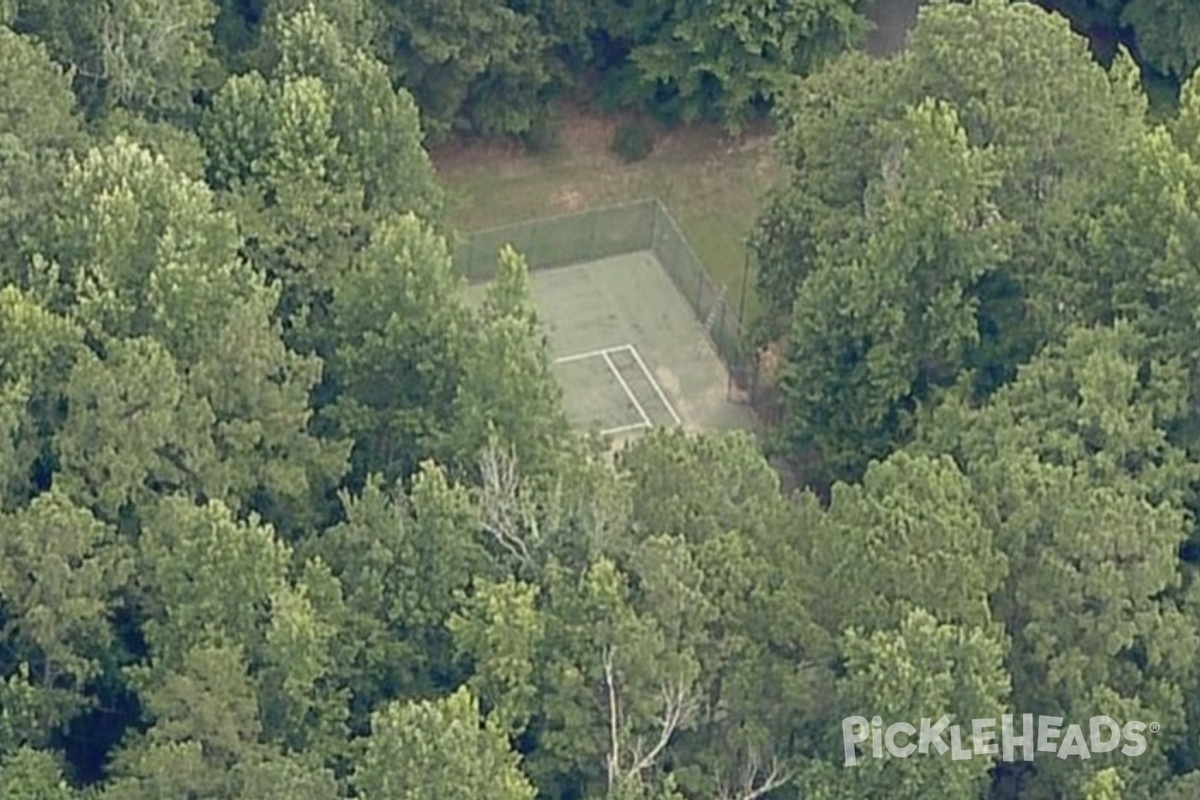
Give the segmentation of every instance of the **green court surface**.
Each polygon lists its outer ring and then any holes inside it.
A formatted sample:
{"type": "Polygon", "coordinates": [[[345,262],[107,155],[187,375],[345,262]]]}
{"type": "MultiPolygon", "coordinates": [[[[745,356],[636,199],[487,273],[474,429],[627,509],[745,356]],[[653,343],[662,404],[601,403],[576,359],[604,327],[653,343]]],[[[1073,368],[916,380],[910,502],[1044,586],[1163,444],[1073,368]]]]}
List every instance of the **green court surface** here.
{"type": "Polygon", "coordinates": [[[621,347],[563,356],[554,362],[556,374],[563,388],[566,406],[579,425],[597,430],[606,435],[628,434],[657,426],[679,425],[683,422],[665,392],[652,375],[637,350],[630,344],[621,347]]]}
{"type": "MultiPolygon", "coordinates": [[[[678,425],[699,430],[749,429],[754,421],[747,406],[730,401],[728,373],[696,315],[651,251],[643,251],[580,264],[533,271],[530,277],[531,291],[547,335],[556,374],[562,386],[566,408],[576,425],[614,435],[634,435],[649,428],[678,425]]],[[[484,287],[476,284],[470,292],[477,297],[484,287]]]]}

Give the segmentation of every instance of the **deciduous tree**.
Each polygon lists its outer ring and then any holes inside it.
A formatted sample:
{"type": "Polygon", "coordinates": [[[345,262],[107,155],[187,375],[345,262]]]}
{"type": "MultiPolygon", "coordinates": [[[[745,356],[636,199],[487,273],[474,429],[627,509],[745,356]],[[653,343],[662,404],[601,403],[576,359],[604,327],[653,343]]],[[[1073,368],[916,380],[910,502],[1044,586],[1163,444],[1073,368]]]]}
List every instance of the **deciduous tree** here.
{"type": "MultiPolygon", "coordinates": [[[[1084,721],[1096,715],[1159,721],[1166,732],[1149,740],[1145,757],[1116,762],[1133,785],[1155,785],[1183,727],[1183,696],[1194,675],[1195,624],[1182,601],[1178,547],[1189,532],[1184,502],[1196,471],[1186,456],[1169,443],[1165,426],[1182,411],[1186,391],[1178,365],[1154,359],[1155,353],[1127,327],[1078,331],[1034,361],[985,407],[971,411],[956,401],[942,406],[926,428],[929,442],[942,452],[954,452],[973,482],[980,513],[1010,565],[1008,578],[992,599],[993,612],[1012,638],[1013,699],[1017,707],[1084,721]]],[[[1037,770],[1042,786],[1079,790],[1090,772],[1113,763],[1098,759],[1088,764],[1055,761],[1037,770]]]]}
{"type": "Polygon", "coordinates": [[[1007,230],[989,196],[998,179],[988,154],[970,145],[955,113],[948,107],[929,102],[908,111],[902,123],[883,132],[891,147],[880,174],[868,182],[861,238],[818,258],[814,271],[798,288],[786,361],[778,376],[786,410],[782,434],[792,452],[814,449],[832,477],[855,477],[869,458],[883,456],[909,433],[911,409],[923,402],[935,402],[938,389],[954,382],[978,336],[976,284],[990,270],[1005,262],[1007,230]]]}
{"type": "MultiPolygon", "coordinates": [[[[846,676],[838,684],[839,704],[846,717],[881,718],[884,728],[900,721],[916,726],[922,719],[939,720],[943,714],[965,726],[959,746],[969,750],[974,746],[969,732],[972,720],[1000,720],[1007,707],[1009,680],[1004,668],[1005,646],[1000,636],[988,626],[941,624],[931,615],[915,607],[896,628],[866,634],[852,628],[845,635],[846,676]]],[[[857,747],[857,764],[848,769],[841,729],[829,741],[830,760],[807,768],[798,779],[807,796],[827,800],[868,796],[884,796],[914,800],[921,798],[985,798],[991,761],[979,756],[957,761],[935,744],[927,752],[900,759],[884,750],[884,759],[874,758],[872,738],[857,747]]],[[[916,735],[898,737],[897,745],[918,744],[916,735]]]]}
{"type": "Polygon", "coordinates": [[[478,702],[465,688],[442,700],[389,704],[374,715],[366,752],[351,781],[360,796],[365,800],[444,800],[533,800],[537,793],[519,768],[518,757],[510,749],[502,729],[481,724],[478,702]]]}
{"type": "Polygon", "coordinates": [[[514,9],[510,3],[481,0],[458,0],[448,3],[437,0],[379,0],[384,21],[380,36],[396,82],[412,91],[420,105],[430,135],[436,140],[458,130],[487,135],[519,134],[528,130],[536,115],[544,112],[544,92],[551,87],[551,45],[533,16],[514,9]]]}
{"type": "Polygon", "coordinates": [[[59,183],[67,167],[66,154],[85,145],[86,138],[75,109],[75,99],[71,91],[72,74],[52,62],[47,48],[32,37],[19,35],[6,26],[0,26],[0,73],[6,77],[0,89],[0,172],[0,282],[20,282],[27,277],[28,259],[36,246],[37,232],[43,229],[51,212],[59,183]]]}
{"type": "Polygon", "coordinates": [[[98,110],[120,106],[151,114],[176,114],[189,110],[193,90],[211,86],[215,78],[211,56],[211,27],[217,11],[212,0],[187,0],[181,3],[158,1],[97,3],[83,8],[56,0],[20,0],[14,22],[17,29],[35,34],[48,43],[58,60],[73,66],[86,83],[85,98],[98,110]]]}
{"type": "MultiPolygon", "coordinates": [[[[69,175],[52,239],[44,245],[59,279],[49,303],[114,352],[111,358],[101,351],[77,367],[74,388],[81,412],[89,403],[108,404],[112,416],[80,414],[68,422],[61,446],[76,454],[73,464],[124,455],[119,439],[127,434],[120,414],[166,415],[151,449],[176,444],[151,458],[170,464],[166,485],[259,511],[285,527],[307,524],[320,512],[316,498],[342,475],[346,444],[321,441],[309,433],[309,394],[320,378],[320,362],[292,352],[284,343],[280,327],[273,317],[279,293],[238,256],[239,240],[233,217],[215,209],[209,189],[127,139],[92,150],[69,175]],[[109,440],[109,451],[97,450],[80,438],[82,434],[109,440]],[[154,376],[129,383],[125,368],[154,376]],[[139,399],[120,400],[126,391],[142,395],[139,399]]],[[[125,491],[118,482],[93,490],[111,493],[125,491]]],[[[129,469],[142,469],[151,461],[133,457],[129,469]]],[[[141,485],[137,491],[158,491],[163,487],[141,485]]]]}

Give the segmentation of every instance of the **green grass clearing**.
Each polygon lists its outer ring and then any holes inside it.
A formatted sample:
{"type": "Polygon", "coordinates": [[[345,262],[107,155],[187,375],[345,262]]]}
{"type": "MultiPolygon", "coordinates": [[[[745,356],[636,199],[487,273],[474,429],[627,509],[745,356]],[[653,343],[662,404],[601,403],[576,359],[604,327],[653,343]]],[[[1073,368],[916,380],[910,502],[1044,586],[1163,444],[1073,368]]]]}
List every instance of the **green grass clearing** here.
{"type": "MultiPolygon", "coordinates": [[[[450,200],[449,221],[454,228],[467,231],[654,196],[666,205],[711,273],[728,287],[728,296],[735,305],[742,290],[746,251],[745,242],[773,174],[774,164],[768,137],[762,130],[732,141],[712,129],[697,127],[662,132],[652,156],[641,162],[627,165],[609,151],[609,141],[619,119],[575,113],[567,117],[561,149],[537,158],[523,154],[517,146],[496,144],[442,148],[433,157],[450,200]]],[[[746,320],[753,319],[758,307],[751,274],[746,295],[746,320]]]]}

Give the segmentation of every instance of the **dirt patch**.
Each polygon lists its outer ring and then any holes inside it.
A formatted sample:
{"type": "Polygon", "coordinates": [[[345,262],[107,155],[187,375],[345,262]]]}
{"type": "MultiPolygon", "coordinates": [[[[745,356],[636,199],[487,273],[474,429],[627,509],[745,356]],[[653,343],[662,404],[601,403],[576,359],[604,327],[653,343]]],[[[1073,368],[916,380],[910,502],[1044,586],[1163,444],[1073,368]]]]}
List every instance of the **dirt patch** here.
{"type": "Polygon", "coordinates": [[[458,140],[433,147],[429,149],[431,159],[437,172],[464,171],[492,165],[508,163],[518,163],[528,158],[520,144],[511,140],[498,140],[486,141],[458,140]]]}
{"type": "Polygon", "coordinates": [[[769,154],[765,154],[756,160],[754,168],[754,175],[761,180],[777,173],[779,166],[778,162],[769,154]]]}
{"type": "MultiPolygon", "coordinates": [[[[533,157],[514,142],[456,142],[439,147],[432,155],[448,195],[447,222],[461,231],[489,228],[541,217],[575,212],[588,208],[656,197],[666,204],[717,280],[728,287],[730,296],[739,296],[745,276],[745,237],[753,224],[761,198],[776,173],[768,127],[753,127],[738,137],[728,137],[716,126],[698,125],[658,131],[655,149],[647,159],[629,165],[609,151],[613,131],[630,114],[601,114],[576,108],[565,110],[559,149],[533,157]]],[[[747,295],[746,317],[754,317],[756,298],[747,295]]]]}
{"type": "Polygon", "coordinates": [[[730,155],[734,155],[750,153],[760,153],[771,148],[772,135],[766,131],[755,130],[734,141],[726,148],[725,152],[730,155]]]}
{"type": "Polygon", "coordinates": [[[562,147],[569,152],[579,153],[583,152],[606,153],[616,127],[623,120],[619,116],[601,116],[581,110],[573,110],[566,113],[562,135],[562,147]]]}
{"type": "MultiPolygon", "coordinates": [[[[560,147],[546,156],[529,156],[518,142],[512,140],[486,141],[464,139],[437,146],[431,150],[431,157],[439,173],[448,174],[467,172],[485,167],[500,171],[534,168],[555,162],[587,160],[611,174],[640,171],[642,164],[624,164],[609,151],[616,127],[632,117],[627,113],[600,114],[585,109],[569,108],[564,111],[560,147]]],[[[708,124],[657,129],[654,150],[648,161],[693,161],[699,158],[717,162],[729,156],[770,150],[770,126],[756,124],[738,137],[729,137],[717,127],[708,124]]]]}
{"type": "Polygon", "coordinates": [[[614,115],[604,116],[578,109],[569,109],[564,112],[559,148],[544,156],[532,156],[527,153],[521,143],[513,139],[485,140],[463,138],[438,145],[430,149],[431,159],[439,172],[445,174],[468,172],[485,167],[499,170],[527,168],[555,160],[572,159],[587,154],[605,156],[613,131],[622,118],[614,115]]]}
{"type": "Polygon", "coordinates": [[[553,202],[556,208],[564,212],[570,212],[578,210],[586,206],[586,200],[583,194],[577,190],[571,187],[564,187],[553,196],[553,202]]]}

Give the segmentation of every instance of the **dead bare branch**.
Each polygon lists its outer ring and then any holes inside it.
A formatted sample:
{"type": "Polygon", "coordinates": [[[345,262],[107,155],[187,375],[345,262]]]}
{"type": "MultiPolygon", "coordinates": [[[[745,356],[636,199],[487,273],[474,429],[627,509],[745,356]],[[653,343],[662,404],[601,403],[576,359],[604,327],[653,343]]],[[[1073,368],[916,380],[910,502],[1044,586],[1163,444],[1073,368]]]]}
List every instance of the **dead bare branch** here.
{"type": "Polygon", "coordinates": [[[603,656],[603,666],[608,698],[609,718],[610,750],[607,760],[608,786],[611,791],[615,787],[620,770],[619,711],[617,692],[615,684],[613,664],[613,648],[606,647],[603,656]]]}
{"type": "Polygon", "coordinates": [[[620,785],[640,783],[644,772],[652,768],[681,726],[698,707],[698,701],[689,690],[688,682],[681,680],[665,684],[662,688],[663,713],[656,718],[660,732],[652,745],[647,750],[645,742],[640,736],[632,747],[626,747],[621,740],[621,724],[620,695],[615,676],[613,647],[606,647],[603,653],[604,682],[607,694],[609,730],[609,752],[606,759],[609,791],[620,785]],[[631,764],[627,767],[622,765],[623,751],[628,752],[631,764]]]}
{"type": "Polygon", "coordinates": [[[718,780],[718,800],[757,800],[789,782],[791,778],[776,758],[772,758],[770,766],[764,776],[758,752],[752,748],[741,768],[741,773],[736,785],[728,785],[718,780]]]}
{"type": "Polygon", "coordinates": [[[536,533],[537,522],[535,517],[529,510],[522,497],[522,482],[515,455],[511,450],[503,450],[493,442],[480,454],[479,465],[482,484],[478,494],[482,525],[508,552],[527,563],[530,559],[526,538],[530,533],[536,533]]]}
{"type": "Polygon", "coordinates": [[[634,749],[634,763],[627,774],[631,777],[638,775],[653,766],[680,726],[693,712],[697,705],[696,699],[690,695],[687,687],[683,681],[663,685],[661,692],[665,712],[657,718],[660,730],[658,738],[649,751],[642,754],[644,744],[640,737],[634,749]]]}

